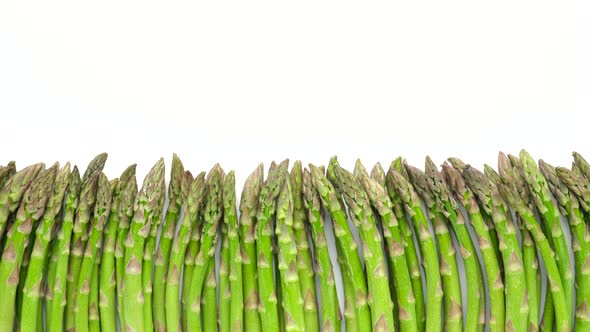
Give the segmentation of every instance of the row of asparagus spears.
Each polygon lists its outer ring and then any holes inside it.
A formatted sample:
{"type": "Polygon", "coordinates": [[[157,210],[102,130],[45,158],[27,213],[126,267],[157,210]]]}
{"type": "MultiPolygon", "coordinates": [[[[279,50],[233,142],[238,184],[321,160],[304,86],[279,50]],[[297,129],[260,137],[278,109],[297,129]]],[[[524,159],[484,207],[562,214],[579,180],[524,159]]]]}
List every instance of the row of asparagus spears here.
{"type": "Polygon", "coordinates": [[[524,150],[517,156],[499,154],[497,171],[486,165],[483,172],[455,158],[448,158],[440,170],[428,156],[423,171],[397,157],[386,171],[377,163],[369,173],[358,160],[352,173],[340,166],[336,158],[331,159],[327,168],[295,162],[289,171],[288,161],[272,163],[265,178],[262,164],[247,178],[237,205],[234,172],[225,173],[219,165],[194,177],[174,154],[167,191],[163,158],[151,168],[139,191],[133,164],[116,179],[109,180],[102,171],[108,155],[100,153],[81,176],[77,167],[36,164],[17,171],[14,162],[0,168],[0,331],[204,331],[477,331],[590,331],[590,165],[576,152],[571,169],[536,161],[524,150]]]}

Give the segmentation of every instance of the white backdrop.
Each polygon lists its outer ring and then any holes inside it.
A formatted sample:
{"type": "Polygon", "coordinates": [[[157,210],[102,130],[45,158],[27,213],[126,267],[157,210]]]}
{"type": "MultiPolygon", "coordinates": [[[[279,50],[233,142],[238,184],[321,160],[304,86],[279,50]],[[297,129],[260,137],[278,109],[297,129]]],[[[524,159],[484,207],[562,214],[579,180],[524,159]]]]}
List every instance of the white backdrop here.
{"type": "Polygon", "coordinates": [[[77,2],[32,4],[3,2],[0,6],[0,105],[2,142],[0,164],[16,159],[19,166],[35,162],[71,161],[82,166],[95,154],[106,150],[110,155],[105,172],[111,177],[118,176],[127,164],[137,162],[140,176],[162,155],[170,162],[172,152],[178,152],[188,168],[196,173],[218,162],[227,170],[235,168],[239,183],[259,163],[287,157],[325,164],[330,156],[339,154],[342,165],[350,167],[358,156],[369,166],[378,160],[386,163],[402,154],[420,168],[427,153],[439,164],[448,156],[458,156],[476,165],[495,164],[498,150],[516,154],[522,147],[554,164],[569,165],[574,148],[590,157],[585,111],[590,108],[590,6],[514,3],[476,4],[462,1],[441,4],[373,2],[369,4],[325,2],[257,2],[167,3],[103,2],[94,4],[77,2]]]}

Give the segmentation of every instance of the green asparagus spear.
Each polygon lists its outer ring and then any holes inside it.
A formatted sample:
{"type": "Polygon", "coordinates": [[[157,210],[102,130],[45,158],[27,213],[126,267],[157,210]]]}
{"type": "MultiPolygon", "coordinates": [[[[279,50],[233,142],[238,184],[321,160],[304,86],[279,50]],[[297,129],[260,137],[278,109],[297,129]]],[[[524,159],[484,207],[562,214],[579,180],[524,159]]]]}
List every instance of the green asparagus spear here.
{"type": "Polygon", "coordinates": [[[471,224],[477,237],[483,262],[486,279],[489,291],[488,291],[490,310],[490,317],[488,323],[490,331],[505,331],[505,309],[504,286],[501,273],[496,255],[487,226],[483,219],[474,193],[466,184],[459,171],[450,167],[445,167],[445,179],[451,190],[457,199],[465,208],[469,215],[471,224]]]}
{"type": "Polygon", "coordinates": [[[240,203],[240,218],[239,222],[240,228],[240,238],[243,258],[242,262],[244,307],[244,329],[246,332],[259,331],[261,327],[260,319],[258,311],[258,293],[257,274],[255,233],[256,227],[256,211],[258,199],[263,181],[263,167],[261,163],[250,176],[246,180],[242,191],[240,203]]]}
{"type": "MultiPolygon", "coordinates": [[[[393,205],[393,211],[398,221],[402,235],[405,241],[404,250],[412,284],[412,288],[416,302],[415,306],[417,326],[419,331],[423,331],[425,327],[425,322],[426,316],[425,312],[424,293],[422,282],[422,275],[420,267],[420,262],[418,254],[419,250],[417,242],[417,236],[415,240],[412,228],[407,220],[404,212],[403,203],[394,184],[392,177],[392,172],[388,172],[386,176],[386,188],[393,205]]],[[[402,158],[401,157],[394,160],[390,166],[390,170],[394,170],[401,174],[406,172],[404,167],[402,158]]]]}
{"type": "Polygon", "coordinates": [[[428,183],[428,179],[425,173],[414,167],[406,164],[406,169],[416,192],[422,197],[422,200],[428,211],[428,215],[433,226],[438,246],[440,252],[439,256],[443,293],[445,320],[445,331],[462,331],[462,307],[461,288],[455,250],[453,245],[444,210],[442,202],[430,189],[428,183]]]}
{"type": "Polygon", "coordinates": [[[563,332],[567,331],[571,331],[571,319],[568,313],[564,291],[558,267],[554,255],[555,255],[548,241],[535,218],[533,211],[530,210],[520,196],[514,190],[503,184],[499,183],[498,188],[500,193],[511,207],[522,216],[525,225],[530,232],[534,239],[536,246],[540,253],[545,264],[549,287],[554,305],[557,331],[563,332]]]}
{"type": "MultiPolygon", "coordinates": [[[[417,331],[415,307],[415,299],[411,285],[411,281],[405,254],[404,249],[404,240],[400,230],[398,221],[393,212],[393,205],[384,188],[379,182],[370,178],[366,175],[361,175],[361,181],[369,199],[372,205],[380,216],[382,221],[384,237],[386,241],[386,247],[389,253],[390,263],[392,270],[391,282],[396,289],[395,293],[397,296],[397,308],[401,331],[417,331]]],[[[382,174],[382,183],[384,183],[384,174],[382,174]]]]}
{"type": "Polygon", "coordinates": [[[48,255],[49,245],[53,238],[57,227],[57,219],[62,207],[62,202],[68,183],[70,172],[70,166],[68,162],[58,173],[56,177],[54,189],[51,197],[48,199],[46,208],[39,226],[36,229],[34,242],[32,245],[33,249],[26,278],[24,282],[23,294],[22,311],[20,325],[21,331],[36,331],[43,326],[37,326],[38,320],[32,317],[37,317],[42,308],[41,304],[42,292],[42,286],[45,279],[45,272],[48,255]]]}
{"type": "Polygon", "coordinates": [[[539,170],[537,164],[525,150],[521,150],[520,154],[525,178],[533,195],[533,200],[538,210],[541,214],[548,228],[553,239],[553,247],[556,254],[556,259],[565,293],[568,312],[571,315],[573,308],[573,299],[574,301],[573,286],[574,273],[570,261],[569,251],[563,228],[562,227],[558,208],[555,202],[551,199],[547,182],[539,170]]]}
{"type": "Polygon", "coordinates": [[[164,160],[160,159],[152,168],[145,179],[142,188],[137,195],[134,207],[134,214],[127,237],[124,244],[125,249],[124,256],[124,263],[125,269],[123,279],[123,306],[125,323],[124,330],[139,331],[145,331],[144,306],[144,294],[142,284],[142,268],[144,252],[144,246],[150,232],[151,224],[156,222],[155,217],[159,217],[162,206],[165,193],[164,172],[164,160]]]}
{"type": "Polygon", "coordinates": [[[99,256],[105,223],[109,215],[112,193],[111,187],[108,180],[102,172],[98,174],[98,186],[93,216],[92,226],[80,268],[79,276],[77,282],[74,311],[75,311],[75,330],[83,332],[89,330],[89,296],[91,288],[91,280],[95,266],[95,259],[99,256]]]}
{"type": "Polygon", "coordinates": [[[571,228],[572,245],[575,261],[576,273],[575,271],[576,293],[575,331],[584,331],[590,329],[590,314],[588,307],[590,300],[590,271],[586,268],[588,260],[590,256],[590,244],[588,228],[584,221],[584,216],[579,203],[583,196],[588,196],[588,183],[586,179],[565,168],[560,167],[556,169],[541,160],[539,164],[541,171],[547,180],[550,188],[559,205],[563,215],[567,217],[571,228]],[[576,189],[585,193],[579,197],[569,190],[569,186],[575,187],[576,189]]]}
{"type": "Polygon", "coordinates": [[[203,199],[206,193],[205,177],[205,173],[201,172],[190,184],[187,176],[183,183],[183,191],[186,186],[190,186],[190,190],[185,204],[184,213],[180,223],[178,234],[173,240],[170,255],[170,261],[166,278],[166,326],[168,331],[179,331],[181,326],[180,291],[180,280],[186,249],[190,240],[191,228],[199,227],[196,221],[200,212],[203,199]]]}
{"type": "Polygon", "coordinates": [[[202,293],[202,305],[203,322],[202,331],[215,331],[218,327],[217,321],[216,294],[216,290],[217,284],[215,274],[215,268],[213,264],[209,264],[205,273],[206,277],[202,293]]]}
{"type": "Polygon", "coordinates": [[[436,244],[429,228],[429,224],[422,210],[420,200],[409,182],[399,173],[390,169],[391,178],[399,196],[402,200],[406,211],[410,216],[413,222],[415,230],[420,242],[426,279],[427,298],[426,305],[426,331],[438,331],[442,329],[442,321],[441,317],[443,290],[441,286],[440,265],[438,258],[436,244]]]}
{"type": "Polygon", "coordinates": [[[303,172],[302,179],[303,202],[308,214],[308,218],[310,225],[315,252],[315,264],[320,286],[321,312],[321,330],[327,332],[341,331],[341,319],[332,264],[330,260],[329,252],[324,231],[324,219],[321,212],[321,205],[319,196],[316,190],[312,186],[311,179],[311,175],[307,169],[303,172]]]}
{"type": "MultiPolygon", "coordinates": [[[[43,164],[36,164],[25,168],[13,175],[7,182],[0,193],[0,239],[4,239],[4,232],[6,228],[9,217],[20,206],[24,193],[31,183],[45,167],[43,164]]],[[[1,247],[0,250],[4,250],[1,247]]]]}
{"type": "MultiPolygon", "coordinates": [[[[498,167],[499,173],[498,177],[488,168],[488,176],[491,177],[499,178],[501,182],[510,187],[517,193],[531,211],[537,211],[530,188],[526,182],[522,162],[517,157],[509,155],[507,156],[500,151],[498,161],[498,167]]],[[[544,331],[553,331],[554,327],[555,312],[551,292],[547,291],[544,304],[543,314],[540,325],[540,329],[544,331]]],[[[525,233],[524,240],[523,250],[529,251],[532,249],[536,251],[534,247],[534,241],[532,241],[532,235],[525,234],[531,232],[526,229],[522,215],[517,218],[520,221],[521,233],[525,233]]],[[[546,223],[541,223],[540,226],[551,247],[553,248],[553,238],[551,235],[546,223]]],[[[540,270],[534,268],[529,271],[524,271],[532,276],[535,272],[538,279],[540,275],[540,270]]],[[[529,252],[522,256],[530,256],[529,252]]],[[[540,296],[540,285],[538,295],[540,296]]],[[[537,283],[540,284],[540,279],[537,283]]]]}
{"type": "MultiPolygon", "coordinates": [[[[356,292],[353,303],[345,308],[345,317],[349,307],[354,308],[356,316],[357,331],[365,331],[372,330],[371,312],[367,300],[368,293],[367,288],[367,283],[358,250],[358,245],[354,239],[350,230],[344,206],[337,194],[332,184],[318,167],[310,165],[312,180],[313,185],[318,192],[324,206],[328,209],[333,223],[333,227],[339,249],[339,256],[341,256],[344,263],[340,266],[345,268],[343,274],[348,274],[344,276],[345,282],[352,282],[352,287],[356,292]]],[[[346,319],[347,324],[352,320],[346,319]]]]}
{"type": "MultiPolygon", "coordinates": [[[[5,246],[0,263],[0,307],[0,331],[12,331],[15,317],[15,307],[16,293],[20,275],[19,273],[24,254],[28,245],[30,232],[35,228],[37,222],[42,216],[46,207],[46,203],[53,193],[54,182],[57,170],[57,165],[55,165],[46,170],[33,180],[30,185],[26,190],[14,221],[7,233],[5,246]]],[[[36,315],[30,319],[37,319],[36,315]]]]}
{"type": "MultiPolygon", "coordinates": [[[[205,287],[204,282],[208,279],[209,267],[214,261],[215,250],[219,236],[217,230],[223,213],[222,196],[223,172],[219,166],[220,165],[216,165],[209,173],[207,180],[208,193],[204,213],[204,221],[201,233],[201,238],[199,251],[196,257],[192,273],[189,293],[186,301],[189,305],[189,310],[187,320],[187,330],[192,331],[208,330],[205,327],[209,320],[201,322],[201,296],[205,287]]],[[[214,327],[212,328],[216,329],[216,318],[213,317],[214,327]]],[[[214,305],[215,301],[209,302],[209,306],[214,305]]]]}
{"type": "Polygon", "coordinates": [[[574,165],[578,168],[583,177],[585,177],[587,181],[590,181],[590,165],[579,153],[575,152],[573,152],[574,161],[574,165]]]}
{"type": "Polygon", "coordinates": [[[99,309],[101,325],[104,331],[115,331],[117,327],[116,314],[116,274],[115,254],[118,229],[122,215],[129,209],[130,203],[134,200],[129,196],[134,196],[136,191],[135,172],[137,165],[133,164],[126,169],[122,174],[113,191],[111,206],[108,223],[102,250],[103,250],[99,272],[100,290],[100,294],[99,309]]]}
{"type": "Polygon", "coordinates": [[[377,229],[377,225],[366,193],[356,178],[350,173],[339,166],[336,159],[332,158],[328,169],[328,173],[338,190],[342,193],[349,208],[349,212],[353,221],[359,230],[363,251],[363,255],[367,272],[368,296],[368,303],[371,310],[372,324],[373,331],[389,331],[394,329],[393,314],[392,316],[393,304],[390,296],[389,283],[387,277],[385,257],[382,248],[381,237],[377,229]]]}
{"type": "Polygon", "coordinates": [[[319,331],[318,309],[317,306],[314,271],[313,266],[310,247],[307,236],[308,232],[308,227],[307,216],[303,205],[302,166],[300,161],[296,161],[293,166],[290,175],[292,187],[291,188],[293,195],[293,229],[297,250],[297,266],[301,287],[301,291],[304,303],[306,331],[311,332],[315,332],[319,331]]]}
{"type": "Polygon", "coordinates": [[[510,212],[493,183],[480,172],[474,168],[468,166],[464,171],[464,178],[470,188],[477,196],[483,209],[492,217],[500,242],[499,246],[501,253],[505,270],[504,278],[505,282],[506,317],[506,330],[523,331],[527,329],[528,305],[526,297],[526,278],[524,270],[522,253],[518,239],[516,229],[513,224],[510,212]]]}
{"type": "Polygon", "coordinates": [[[231,314],[231,299],[232,293],[230,287],[229,275],[230,265],[230,253],[227,224],[226,226],[224,222],[221,226],[221,246],[219,254],[220,258],[220,262],[218,270],[219,276],[219,297],[217,306],[219,313],[218,323],[219,327],[219,331],[229,332],[232,319],[231,314]]]}
{"type": "Polygon", "coordinates": [[[280,188],[285,179],[288,161],[284,161],[273,169],[269,171],[268,177],[261,190],[258,201],[256,242],[259,298],[259,311],[262,330],[269,331],[275,329],[279,326],[279,315],[277,294],[274,281],[273,264],[272,238],[273,234],[272,225],[272,218],[274,214],[276,206],[276,199],[279,193],[280,188]]]}
{"type": "Polygon", "coordinates": [[[66,287],[68,271],[70,250],[71,237],[74,221],[76,214],[90,213],[89,204],[93,204],[96,187],[96,181],[89,181],[82,186],[78,168],[74,167],[70,177],[68,190],[65,201],[65,208],[63,218],[52,247],[51,257],[48,270],[48,280],[46,290],[46,300],[47,331],[63,331],[63,323],[64,311],[66,303],[66,287]]]}
{"type": "Polygon", "coordinates": [[[162,331],[166,329],[165,293],[166,281],[166,275],[168,267],[171,247],[174,237],[176,228],[176,224],[180,214],[183,199],[182,194],[182,185],[185,177],[185,173],[183,165],[179,157],[175,153],[173,156],[171,170],[171,177],[168,189],[168,195],[169,203],[162,227],[160,239],[155,258],[154,269],[153,294],[154,329],[158,331],[162,331]]]}
{"type": "Polygon", "coordinates": [[[244,303],[242,257],[242,249],[239,233],[239,227],[237,218],[235,186],[235,175],[232,170],[226,177],[224,185],[223,197],[224,203],[224,222],[228,228],[227,232],[229,243],[229,276],[231,296],[230,301],[231,310],[230,311],[230,319],[231,317],[230,330],[233,332],[243,331],[244,323],[244,303]]]}
{"type": "Polygon", "coordinates": [[[83,183],[87,181],[90,177],[99,172],[103,170],[104,167],[108,157],[108,153],[101,153],[94,157],[89,163],[82,177],[82,181],[83,183]]]}

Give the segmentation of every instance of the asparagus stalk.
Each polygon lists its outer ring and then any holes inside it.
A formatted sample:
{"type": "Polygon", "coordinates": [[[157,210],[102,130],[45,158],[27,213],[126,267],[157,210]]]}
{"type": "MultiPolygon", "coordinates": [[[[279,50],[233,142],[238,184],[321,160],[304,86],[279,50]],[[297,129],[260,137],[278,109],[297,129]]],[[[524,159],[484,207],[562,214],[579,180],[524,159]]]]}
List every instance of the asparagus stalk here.
{"type": "MultiPolygon", "coordinates": [[[[204,284],[210,273],[209,266],[214,264],[214,256],[218,238],[218,234],[217,230],[223,213],[222,196],[223,172],[219,166],[220,165],[216,165],[209,173],[207,180],[208,193],[204,213],[204,221],[201,234],[200,248],[195,260],[194,267],[191,278],[190,288],[186,302],[189,306],[189,310],[187,320],[187,329],[191,331],[197,331],[206,330],[205,326],[212,323],[203,321],[203,327],[201,320],[201,296],[203,292],[204,284]]],[[[213,329],[217,328],[215,315],[213,315],[213,329]]],[[[215,307],[215,300],[208,305],[215,307]]]]}
{"type": "Polygon", "coordinates": [[[583,156],[576,152],[573,152],[574,161],[574,165],[579,169],[581,175],[588,181],[590,181],[590,164],[583,157],[583,156]]]}
{"type": "MultiPolygon", "coordinates": [[[[535,204],[533,201],[533,196],[529,187],[526,182],[522,163],[516,156],[507,156],[500,151],[498,161],[499,177],[501,182],[511,187],[521,198],[532,212],[536,210],[535,204]]],[[[551,293],[547,290],[544,305],[543,316],[540,325],[541,330],[546,331],[553,331],[555,312],[551,293]]],[[[552,248],[553,246],[553,238],[550,233],[550,231],[546,226],[546,222],[539,225],[552,248]]],[[[532,249],[536,251],[531,242],[527,237],[533,237],[525,235],[525,244],[522,248],[529,251],[532,249]]],[[[518,219],[521,223],[521,228],[527,229],[522,217],[518,219]]],[[[488,175],[497,178],[493,172],[488,168],[488,175]]],[[[539,269],[533,269],[529,274],[540,273],[539,269]]],[[[540,296],[540,285],[538,295],[540,296]]]]}
{"type": "Polygon", "coordinates": [[[123,279],[123,306],[125,323],[124,330],[141,331],[145,331],[144,304],[144,293],[142,285],[142,268],[145,242],[148,237],[150,232],[151,224],[155,222],[154,218],[159,216],[163,201],[165,188],[164,179],[164,160],[160,159],[152,168],[145,179],[142,188],[136,197],[134,208],[134,214],[127,237],[124,244],[125,249],[124,256],[124,263],[125,269],[123,279]]]}
{"type": "MultiPolygon", "coordinates": [[[[177,235],[173,240],[170,255],[170,261],[166,278],[166,288],[165,292],[166,300],[166,326],[168,331],[179,331],[181,326],[180,291],[180,277],[186,249],[190,240],[191,228],[197,227],[196,221],[200,212],[203,199],[206,193],[205,177],[205,173],[201,172],[190,185],[190,191],[186,199],[184,215],[181,220],[179,230],[177,235]]],[[[189,178],[185,177],[183,188],[189,185],[189,178]]]]}
{"type": "MultiPolygon", "coordinates": [[[[444,180],[443,175],[437,168],[430,158],[431,157],[427,157],[425,167],[427,186],[429,193],[435,200],[440,210],[452,227],[456,236],[459,247],[459,252],[461,255],[465,269],[466,278],[465,293],[467,302],[462,305],[466,308],[464,320],[464,327],[466,331],[472,331],[483,330],[485,325],[485,303],[484,296],[485,292],[482,273],[477,254],[463,215],[459,209],[457,201],[452,197],[451,193],[444,180]]],[[[445,163],[443,166],[443,171],[450,166],[445,163]]]]}
{"type": "Polygon", "coordinates": [[[244,327],[244,301],[242,263],[243,265],[242,248],[239,233],[239,227],[237,218],[235,184],[235,175],[232,170],[226,177],[224,184],[223,196],[224,208],[224,224],[226,224],[229,243],[229,276],[231,296],[230,299],[230,317],[231,321],[230,326],[230,331],[243,331],[244,327]]]}
{"type": "Polygon", "coordinates": [[[240,231],[240,240],[242,248],[243,289],[244,301],[244,329],[246,332],[259,331],[261,328],[260,318],[258,312],[258,296],[256,250],[255,236],[256,224],[256,208],[263,180],[263,167],[261,163],[246,180],[241,194],[239,223],[240,231]]]}
{"type": "MultiPolygon", "coordinates": [[[[24,254],[28,245],[29,235],[44,212],[46,203],[53,192],[54,182],[58,166],[54,165],[32,181],[30,186],[26,190],[14,221],[7,233],[5,246],[0,263],[0,303],[0,331],[12,331],[15,317],[15,307],[16,293],[20,275],[19,273],[24,254]]],[[[31,319],[37,319],[36,316],[31,319]]]]}
{"type": "Polygon", "coordinates": [[[114,331],[117,329],[116,312],[116,280],[115,253],[118,229],[122,215],[129,209],[130,203],[134,200],[129,196],[134,196],[136,189],[135,175],[136,165],[132,164],[122,174],[119,181],[115,183],[115,187],[113,191],[111,203],[111,209],[104,241],[101,262],[99,270],[100,292],[99,311],[102,328],[106,331],[114,331]]]}
{"type": "Polygon", "coordinates": [[[391,178],[400,198],[402,199],[406,211],[410,216],[414,224],[414,228],[420,241],[421,248],[426,279],[427,298],[426,305],[427,310],[426,315],[426,322],[425,326],[427,331],[438,331],[442,329],[442,322],[441,315],[443,291],[441,287],[440,266],[438,258],[436,245],[434,238],[429,229],[429,224],[421,208],[420,200],[409,182],[405,180],[401,174],[393,170],[390,170],[391,178]]]}
{"type": "Polygon", "coordinates": [[[332,264],[330,260],[329,252],[324,231],[324,221],[321,211],[321,204],[319,195],[311,183],[311,175],[307,169],[302,173],[302,182],[303,202],[308,214],[308,218],[312,235],[313,245],[315,252],[315,261],[316,273],[318,277],[320,286],[321,312],[321,330],[327,332],[341,331],[341,319],[332,264]]]}
{"type": "Polygon", "coordinates": [[[536,246],[540,253],[545,264],[549,287],[554,305],[557,331],[571,331],[571,321],[566,304],[565,294],[561,280],[560,274],[553,251],[548,241],[536,220],[533,211],[530,210],[522,199],[514,190],[503,184],[498,184],[499,191],[510,206],[522,217],[526,227],[530,232],[534,239],[536,246]]]}
{"type": "Polygon", "coordinates": [[[46,293],[47,331],[63,331],[63,323],[64,311],[66,303],[65,299],[70,250],[71,237],[74,221],[77,214],[82,214],[90,211],[89,205],[94,201],[96,186],[96,181],[89,181],[82,186],[78,168],[74,167],[69,180],[68,192],[65,201],[65,207],[63,219],[55,240],[53,244],[50,262],[48,270],[48,279],[46,293]]]}
{"type": "MultiPolygon", "coordinates": [[[[356,293],[353,300],[354,302],[345,308],[345,317],[349,307],[354,308],[356,316],[355,318],[357,331],[365,331],[372,330],[371,312],[369,308],[367,298],[368,294],[367,287],[367,283],[361,262],[357,244],[353,237],[349,227],[346,213],[343,209],[343,204],[337,194],[333,186],[320,169],[310,164],[311,177],[313,185],[318,192],[324,206],[328,209],[333,223],[333,227],[339,249],[339,254],[342,258],[343,262],[345,283],[350,282],[356,293]]],[[[347,325],[354,320],[347,319],[346,323],[347,325]]]]}
{"type": "Polygon", "coordinates": [[[43,326],[37,326],[38,320],[32,318],[38,316],[42,309],[41,305],[42,291],[42,286],[45,279],[45,270],[48,259],[48,252],[50,243],[54,236],[57,223],[57,219],[62,207],[62,202],[68,183],[70,172],[70,166],[68,162],[58,173],[56,177],[54,189],[50,198],[48,199],[46,208],[39,226],[36,229],[32,252],[27,275],[24,282],[21,320],[19,324],[21,331],[36,331],[43,326]]]}
{"type": "MultiPolygon", "coordinates": [[[[422,275],[420,267],[420,262],[418,254],[418,245],[415,240],[411,227],[407,220],[404,212],[403,203],[397,191],[392,178],[392,172],[388,172],[386,176],[386,188],[392,202],[394,214],[399,223],[400,230],[404,239],[404,251],[406,255],[406,259],[411,280],[413,293],[416,301],[415,306],[417,325],[419,331],[423,331],[425,327],[425,322],[426,316],[425,312],[424,293],[422,282],[422,275]]],[[[402,162],[402,158],[397,158],[390,164],[390,170],[396,171],[401,174],[406,172],[402,162]]]]}
{"type": "Polygon", "coordinates": [[[349,208],[349,212],[355,224],[359,230],[362,243],[363,255],[367,272],[368,296],[368,303],[371,310],[372,324],[373,330],[380,331],[388,331],[394,329],[394,324],[392,312],[393,308],[387,276],[386,264],[383,251],[382,250],[381,237],[377,229],[377,225],[367,195],[358,180],[350,173],[339,166],[335,158],[332,158],[328,170],[331,179],[342,193],[349,208]]]}
{"type": "Polygon", "coordinates": [[[0,189],[3,189],[8,182],[13,176],[16,172],[16,168],[14,160],[13,162],[11,162],[7,165],[3,167],[0,167],[0,189]]]}
{"type": "Polygon", "coordinates": [[[189,239],[188,245],[186,248],[184,255],[183,278],[182,285],[183,285],[181,298],[182,310],[181,316],[182,318],[182,329],[187,331],[188,327],[187,323],[188,321],[188,317],[190,313],[190,304],[188,300],[190,291],[195,262],[195,260],[200,248],[201,230],[203,223],[204,225],[203,214],[203,209],[201,209],[194,220],[189,239]]]}
{"type": "Polygon", "coordinates": [[[256,239],[259,299],[259,311],[262,329],[269,331],[275,329],[279,326],[279,314],[277,294],[274,283],[273,266],[272,237],[273,233],[272,228],[272,220],[276,207],[276,199],[279,193],[280,188],[285,179],[288,161],[284,161],[279,165],[269,171],[268,177],[261,190],[258,201],[256,239]]]}
{"type": "Polygon", "coordinates": [[[297,248],[297,267],[301,288],[301,292],[304,303],[303,305],[305,313],[305,330],[309,332],[314,332],[319,331],[319,324],[314,272],[310,247],[308,240],[308,224],[307,217],[303,202],[302,165],[300,161],[296,161],[291,171],[290,176],[292,186],[291,188],[293,196],[293,229],[295,241],[297,248]]]}
{"type": "Polygon", "coordinates": [[[305,331],[306,328],[303,298],[301,294],[301,287],[297,267],[297,246],[294,239],[293,222],[293,200],[290,181],[287,177],[284,181],[279,194],[277,202],[276,214],[277,222],[275,233],[278,239],[279,252],[278,253],[278,266],[280,273],[280,280],[283,292],[282,303],[284,311],[285,323],[285,331],[305,331]]]}
{"type": "Polygon", "coordinates": [[[209,264],[207,268],[202,298],[203,323],[202,330],[205,331],[215,331],[218,327],[217,321],[216,298],[216,288],[217,284],[215,274],[215,268],[213,264],[209,264]]]}
{"type": "Polygon", "coordinates": [[[93,223],[80,268],[79,276],[77,282],[74,312],[75,310],[75,331],[89,331],[89,325],[88,318],[89,314],[89,297],[91,286],[91,279],[95,266],[94,262],[100,251],[103,231],[105,224],[110,212],[110,206],[112,195],[112,191],[108,180],[103,173],[98,173],[98,186],[93,216],[93,223]]]}
{"type": "Polygon", "coordinates": [[[134,204],[138,189],[135,173],[130,179],[125,189],[126,195],[122,195],[120,205],[118,216],[118,228],[116,237],[115,256],[115,272],[116,282],[117,304],[117,314],[119,321],[119,326],[125,326],[125,322],[123,306],[124,284],[123,284],[125,269],[124,255],[125,247],[125,241],[127,237],[130,226],[130,222],[133,217],[134,211],[134,204]]]}
{"type": "Polygon", "coordinates": [[[227,226],[224,222],[221,226],[221,246],[219,255],[220,257],[220,261],[218,273],[219,273],[219,285],[218,304],[217,304],[219,313],[218,324],[218,331],[230,332],[231,328],[232,317],[231,316],[231,299],[232,293],[230,287],[229,273],[230,267],[230,252],[227,226]]]}
{"type": "Polygon", "coordinates": [[[479,243],[487,283],[489,291],[490,315],[488,323],[490,331],[504,331],[505,327],[505,303],[503,282],[501,273],[495,251],[493,247],[487,225],[484,221],[474,193],[466,184],[459,171],[450,167],[445,167],[445,179],[451,190],[459,202],[464,206],[468,213],[479,243]]]}
{"type": "Polygon", "coordinates": [[[506,316],[506,330],[523,331],[527,329],[528,305],[526,297],[526,278],[523,265],[523,258],[516,232],[517,232],[512,221],[510,212],[493,183],[480,172],[472,167],[467,167],[464,171],[464,178],[470,188],[477,196],[484,210],[492,217],[500,242],[499,247],[501,251],[505,272],[504,276],[505,284],[506,316]]]}
{"type": "Polygon", "coordinates": [[[89,162],[89,163],[81,179],[83,183],[85,182],[96,173],[101,172],[103,169],[106,163],[108,157],[108,153],[101,153],[97,155],[89,162]]]}
{"type": "Polygon", "coordinates": [[[153,272],[154,270],[153,261],[156,254],[156,243],[158,231],[162,220],[162,210],[165,198],[165,182],[162,180],[162,190],[160,199],[157,203],[157,207],[153,211],[153,215],[151,218],[150,223],[149,234],[145,242],[142,267],[142,284],[144,299],[144,328],[148,331],[154,330],[153,311],[153,272]]]}
{"type": "Polygon", "coordinates": [[[588,228],[584,221],[584,217],[579,204],[580,199],[572,192],[567,188],[571,186],[588,194],[588,184],[586,179],[565,168],[555,168],[541,160],[539,164],[541,171],[547,180],[550,189],[559,204],[561,212],[568,218],[571,229],[572,241],[572,245],[575,261],[576,302],[575,321],[575,331],[584,331],[590,329],[590,316],[588,310],[588,305],[590,302],[590,271],[587,270],[586,265],[590,255],[590,244],[588,228]],[[586,183],[586,187],[581,185],[586,183]]]}
{"type": "Polygon", "coordinates": [[[429,216],[434,229],[435,235],[440,253],[439,258],[443,291],[444,310],[445,318],[445,331],[462,331],[462,307],[461,288],[456,258],[456,251],[453,245],[445,214],[443,204],[428,186],[428,179],[425,173],[418,169],[406,164],[406,168],[408,172],[415,191],[420,196],[428,211],[427,216],[429,216]]]}
{"type": "Polygon", "coordinates": [[[411,285],[410,275],[404,251],[404,240],[400,230],[398,221],[393,212],[393,206],[383,186],[366,175],[361,175],[361,181],[369,199],[372,205],[380,216],[383,224],[383,229],[384,237],[386,241],[390,259],[390,265],[393,271],[391,282],[395,288],[398,314],[401,331],[417,331],[415,304],[415,299],[411,285]]]}
{"type": "Polygon", "coordinates": [[[539,170],[536,163],[532,158],[525,150],[521,150],[520,154],[525,178],[533,195],[533,200],[539,212],[541,213],[553,240],[553,247],[556,254],[556,259],[565,293],[568,312],[571,316],[573,305],[574,293],[573,295],[574,273],[570,261],[569,251],[564,232],[562,227],[558,208],[555,202],[551,198],[547,182],[539,170]]]}
{"type": "Polygon", "coordinates": [[[183,198],[182,193],[183,182],[185,177],[185,173],[183,165],[179,157],[175,154],[173,154],[170,183],[168,189],[168,196],[169,202],[164,221],[162,227],[160,239],[156,254],[154,265],[153,298],[153,308],[154,328],[158,331],[162,331],[166,329],[165,293],[166,281],[166,275],[169,262],[171,246],[174,238],[176,227],[176,223],[180,215],[183,198]]]}
{"type": "MultiPolygon", "coordinates": [[[[45,167],[43,164],[36,164],[25,168],[12,176],[7,182],[0,193],[0,239],[4,239],[4,232],[7,227],[7,223],[11,214],[20,206],[23,195],[32,182],[45,167]]],[[[1,247],[0,250],[4,250],[1,247]]]]}

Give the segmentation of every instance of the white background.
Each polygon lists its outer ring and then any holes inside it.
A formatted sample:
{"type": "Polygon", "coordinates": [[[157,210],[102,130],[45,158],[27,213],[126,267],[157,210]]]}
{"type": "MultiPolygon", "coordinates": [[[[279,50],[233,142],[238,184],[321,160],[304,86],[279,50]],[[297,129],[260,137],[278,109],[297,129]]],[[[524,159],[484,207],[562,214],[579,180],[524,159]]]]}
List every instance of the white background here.
{"type": "Polygon", "coordinates": [[[419,167],[428,153],[439,164],[448,156],[458,156],[480,167],[485,162],[495,165],[498,150],[516,154],[521,147],[553,164],[569,165],[573,149],[590,157],[589,124],[584,113],[590,109],[590,8],[582,5],[517,2],[485,4],[464,1],[440,4],[389,2],[259,2],[143,3],[116,2],[76,3],[1,3],[0,8],[0,132],[2,136],[0,164],[16,159],[18,167],[35,162],[71,161],[84,167],[97,152],[108,151],[107,176],[116,177],[130,163],[137,162],[140,177],[162,155],[170,163],[172,151],[178,153],[192,173],[208,169],[216,162],[236,171],[239,184],[258,163],[287,158],[323,164],[335,154],[347,168],[359,157],[369,166],[378,160],[386,164],[400,154],[419,167]]]}

